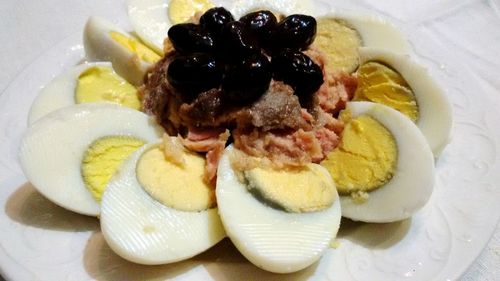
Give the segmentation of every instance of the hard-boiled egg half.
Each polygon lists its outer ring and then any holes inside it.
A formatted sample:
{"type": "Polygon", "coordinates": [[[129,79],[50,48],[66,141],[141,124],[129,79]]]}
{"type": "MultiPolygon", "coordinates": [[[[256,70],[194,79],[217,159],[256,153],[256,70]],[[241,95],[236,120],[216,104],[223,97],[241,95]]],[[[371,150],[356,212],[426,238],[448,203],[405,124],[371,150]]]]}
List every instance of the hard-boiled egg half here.
{"type": "Polygon", "coordinates": [[[154,50],[159,53],[163,53],[163,44],[164,40],[167,36],[169,28],[173,25],[189,21],[196,13],[203,12],[214,6],[210,0],[128,0],[128,15],[134,29],[141,39],[154,50]]]}
{"type": "Polygon", "coordinates": [[[132,84],[138,86],[143,84],[144,77],[147,70],[162,57],[132,36],[118,27],[102,18],[92,16],[88,20],[85,27],[83,40],[85,52],[87,57],[90,61],[110,61],[118,74],[123,77],[132,84]]]}
{"type": "Polygon", "coordinates": [[[321,164],[328,169],[334,180],[341,195],[342,215],[353,220],[378,223],[398,221],[408,218],[426,204],[432,192],[435,178],[433,154],[425,138],[415,124],[403,114],[387,106],[369,102],[350,102],[340,116],[346,123],[339,146],[329,154],[321,164]]]}
{"type": "Polygon", "coordinates": [[[375,16],[351,13],[343,13],[337,12],[326,15],[317,18],[317,33],[314,41],[312,47],[320,50],[325,56],[327,70],[331,72],[346,72],[350,73],[356,70],[360,62],[359,47],[373,47],[388,50],[397,53],[407,54],[411,52],[409,45],[406,39],[397,27],[380,17],[375,16]]]}
{"type": "Polygon", "coordinates": [[[146,143],[155,141],[161,137],[163,130],[159,127],[145,114],[136,110],[109,103],[86,103],[65,107],[55,111],[43,117],[29,127],[21,142],[19,157],[24,174],[37,190],[54,203],[69,210],[86,215],[97,216],[100,211],[99,202],[106,184],[124,159],[137,149],[146,143]]]}
{"type": "Polygon", "coordinates": [[[300,270],[310,265],[319,259],[336,235],[339,227],[341,214],[337,191],[333,182],[327,171],[319,165],[311,164],[302,168],[281,170],[257,166],[253,168],[240,170],[233,165],[242,156],[229,145],[219,163],[216,191],[217,200],[220,216],[228,236],[236,247],[250,262],[263,269],[278,273],[287,273],[300,270]]]}
{"type": "Polygon", "coordinates": [[[141,105],[137,92],[137,88],[115,73],[110,62],[95,62],[76,66],[66,71],[55,78],[43,88],[32,104],[29,114],[28,123],[32,124],[43,116],[60,108],[76,104],[90,102],[98,102],[102,101],[115,103],[138,110],[140,109],[141,105]]]}
{"type": "Polygon", "coordinates": [[[397,54],[379,49],[369,48],[360,48],[361,65],[357,71],[358,81],[358,87],[353,99],[355,101],[369,101],[384,104],[398,110],[414,121],[426,138],[436,158],[449,142],[452,124],[452,112],[450,103],[439,85],[428,72],[427,69],[413,61],[408,55],[397,54]]]}
{"type": "Polygon", "coordinates": [[[220,220],[215,202],[214,188],[207,185],[203,180],[205,161],[204,157],[188,151],[178,144],[180,152],[181,161],[174,161],[166,156],[164,149],[170,149],[172,144],[176,142],[175,138],[165,137],[165,141],[171,142],[167,147],[166,143],[148,145],[135,152],[126,162],[109,184],[104,194],[102,202],[101,223],[102,232],[109,246],[119,255],[128,260],[142,264],[161,264],[175,262],[189,258],[204,251],[214,245],[226,236],[220,220]]]}

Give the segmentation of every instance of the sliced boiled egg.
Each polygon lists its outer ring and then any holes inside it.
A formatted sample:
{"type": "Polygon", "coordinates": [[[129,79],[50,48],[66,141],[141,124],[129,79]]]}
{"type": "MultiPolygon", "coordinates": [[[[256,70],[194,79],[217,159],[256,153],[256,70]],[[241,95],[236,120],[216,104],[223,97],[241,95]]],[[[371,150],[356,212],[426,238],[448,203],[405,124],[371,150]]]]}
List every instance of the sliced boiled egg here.
{"type": "Polygon", "coordinates": [[[247,14],[255,11],[262,10],[269,10],[275,14],[287,16],[293,14],[304,14],[311,15],[313,10],[313,5],[312,1],[308,0],[276,0],[272,1],[260,0],[236,0],[229,9],[235,18],[238,19],[247,14]]]}
{"type": "Polygon", "coordinates": [[[76,66],[66,71],[55,78],[43,88],[32,104],[28,118],[28,123],[31,124],[47,114],[60,108],[80,103],[89,102],[97,102],[102,101],[115,103],[138,110],[141,106],[139,98],[137,94],[137,88],[115,73],[110,62],[95,62],[76,66]]]}
{"type": "Polygon", "coordinates": [[[144,113],[110,103],[87,103],[65,107],[55,111],[43,117],[29,127],[21,142],[19,157],[24,174],[37,190],[54,203],[69,210],[86,215],[97,216],[100,211],[99,202],[106,184],[124,159],[143,144],[154,141],[161,137],[163,131],[144,113]]]}
{"type": "MultiPolygon", "coordinates": [[[[177,162],[166,157],[164,152],[165,146],[161,144],[151,144],[140,149],[131,156],[109,184],[104,194],[102,202],[101,223],[102,232],[109,246],[120,256],[130,261],[142,264],[161,264],[170,263],[186,259],[201,253],[217,243],[225,237],[225,232],[219,217],[217,207],[215,207],[214,188],[204,183],[203,178],[205,163],[204,157],[185,150],[178,154],[182,159],[177,162]]],[[[170,140],[176,142],[175,137],[170,140]]]]}
{"type": "Polygon", "coordinates": [[[358,47],[371,47],[385,49],[397,53],[407,54],[411,52],[410,47],[408,42],[399,29],[392,24],[380,17],[350,13],[341,13],[337,12],[323,16],[317,18],[317,33],[312,48],[317,48],[325,54],[326,66],[327,70],[334,72],[353,72],[359,66],[360,56],[358,47]]]}
{"type": "Polygon", "coordinates": [[[167,36],[169,28],[173,25],[189,21],[196,13],[204,12],[214,6],[210,0],[128,0],[128,15],[134,29],[142,40],[150,47],[158,53],[163,53],[163,44],[164,40],[167,36]]]}
{"type": "Polygon", "coordinates": [[[259,167],[237,172],[233,169],[232,161],[238,161],[231,158],[237,150],[229,146],[220,161],[218,168],[216,193],[220,216],[228,236],[240,252],[253,264],[265,270],[278,273],[287,273],[300,270],[317,261],[328,247],[331,240],[335,237],[339,227],[341,214],[337,191],[331,178],[327,171],[319,165],[313,164],[298,170],[268,170],[272,168],[259,167]]]}
{"type": "Polygon", "coordinates": [[[161,56],[146,46],[138,40],[118,27],[102,18],[91,16],[87,22],[84,31],[84,47],[87,58],[91,61],[110,61],[118,74],[123,77],[132,84],[138,86],[142,84],[146,71],[156,62],[160,60],[161,56]]]}
{"type": "Polygon", "coordinates": [[[449,142],[452,124],[452,112],[451,105],[444,92],[435,80],[429,73],[426,68],[416,63],[407,55],[396,54],[379,49],[369,48],[360,48],[361,67],[358,71],[358,87],[353,100],[358,101],[368,101],[381,103],[399,110],[415,122],[427,140],[436,158],[449,142]]]}
{"type": "Polygon", "coordinates": [[[352,220],[381,223],[397,221],[408,218],[426,204],[432,192],[435,178],[433,154],[425,138],[413,122],[401,113],[384,105],[368,102],[350,102],[340,116],[346,123],[339,146],[328,155],[321,165],[327,168],[336,184],[338,190],[341,195],[342,215],[352,220]]]}

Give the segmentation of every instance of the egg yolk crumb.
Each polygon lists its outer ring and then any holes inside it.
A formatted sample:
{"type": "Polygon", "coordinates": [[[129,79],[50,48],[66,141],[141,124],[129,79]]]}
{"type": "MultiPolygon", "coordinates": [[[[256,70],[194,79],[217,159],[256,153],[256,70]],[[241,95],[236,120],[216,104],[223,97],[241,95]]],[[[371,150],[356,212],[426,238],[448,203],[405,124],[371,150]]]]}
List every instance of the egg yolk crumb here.
{"type": "Polygon", "coordinates": [[[319,166],[315,164],[309,164],[303,167],[283,169],[261,168],[254,168],[243,173],[246,185],[250,192],[267,202],[288,212],[310,212],[323,210],[331,206],[337,197],[334,183],[329,179],[329,175],[321,171],[319,166]]]}
{"type": "Polygon", "coordinates": [[[169,14],[169,18],[172,24],[177,24],[186,22],[192,18],[197,12],[203,12],[215,6],[210,1],[206,0],[172,0],[169,4],[169,8],[168,12],[169,14]]]}
{"type": "Polygon", "coordinates": [[[122,34],[118,32],[112,31],[110,33],[111,38],[131,52],[137,55],[141,60],[151,63],[155,63],[161,59],[159,55],[149,48],[136,39],[122,34]]]}
{"type": "Polygon", "coordinates": [[[185,211],[201,211],[215,206],[215,190],[205,183],[203,179],[205,164],[205,158],[195,153],[184,150],[182,157],[183,164],[175,163],[167,159],[161,146],[156,146],[144,152],[139,159],[136,169],[137,179],[145,191],[152,197],[159,202],[174,209],[185,211]]]}
{"type": "Polygon", "coordinates": [[[341,21],[333,19],[318,19],[317,24],[317,30],[316,37],[313,44],[313,47],[317,48],[325,54],[326,64],[327,71],[334,72],[341,71],[351,73],[359,66],[359,55],[358,48],[361,47],[362,42],[361,37],[355,29],[351,28],[341,21]]]}
{"type": "Polygon", "coordinates": [[[125,80],[114,73],[110,67],[91,67],[80,74],[77,83],[75,98],[76,103],[97,102],[104,101],[116,103],[133,109],[139,110],[141,106],[141,103],[138,97],[136,88],[125,80]]]}
{"type": "Polygon", "coordinates": [[[326,159],[321,163],[331,174],[337,186],[338,192],[343,195],[351,195],[356,202],[361,203],[368,200],[368,192],[376,189],[380,187],[391,179],[394,173],[396,166],[398,157],[396,141],[393,136],[383,125],[368,115],[362,115],[351,120],[350,113],[344,110],[341,116],[342,120],[349,120],[342,134],[340,143],[338,147],[328,155],[326,159]]]}
{"type": "Polygon", "coordinates": [[[329,243],[330,248],[337,249],[341,246],[341,242],[337,239],[332,239],[332,241],[330,241],[330,245],[329,243]]]}
{"type": "Polygon", "coordinates": [[[417,102],[413,92],[408,84],[402,76],[394,70],[387,66],[381,63],[372,61],[361,65],[357,72],[358,76],[358,86],[353,99],[355,101],[367,101],[384,104],[397,110],[409,117],[413,122],[417,121],[419,114],[417,102]]]}
{"type": "Polygon", "coordinates": [[[97,140],[91,144],[85,153],[82,162],[81,171],[84,182],[86,186],[97,201],[100,202],[105,189],[110,179],[125,159],[129,157],[132,153],[145,144],[145,142],[137,138],[126,136],[109,136],[97,140]]]}

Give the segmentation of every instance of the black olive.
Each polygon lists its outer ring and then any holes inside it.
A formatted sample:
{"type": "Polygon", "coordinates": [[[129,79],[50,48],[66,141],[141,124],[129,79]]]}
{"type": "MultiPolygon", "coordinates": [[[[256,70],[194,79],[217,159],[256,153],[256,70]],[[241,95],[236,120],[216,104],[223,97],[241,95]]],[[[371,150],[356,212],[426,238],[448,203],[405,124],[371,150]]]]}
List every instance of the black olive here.
{"type": "Polygon", "coordinates": [[[272,76],[271,69],[271,65],[267,57],[263,54],[257,53],[246,58],[238,64],[230,66],[227,69],[222,84],[223,96],[232,102],[239,104],[244,104],[252,102],[256,100],[266,92],[269,86],[272,76]]]}
{"type": "Polygon", "coordinates": [[[321,68],[306,55],[299,51],[286,49],[273,57],[272,58],[272,63],[273,77],[275,80],[282,81],[292,87],[298,96],[307,96],[317,91],[323,83],[323,74],[321,68]]]}
{"type": "Polygon", "coordinates": [[[237,61],[250,55],[254,53],[261,52],[256,37],[251,34],[247,28],[246,30],[244,23],[237,21],[232,21],[224,26],[221,33],[220,42],[220,46],[219,50],[224,58],[229,61],[237,61]]]}
{"type": "Polygon", "coordinates": [[[196,53],[190,55],[176,57],[169,65],[167,71],[167,80],[173,87],[182,93],[185,100],[192,100],[200,93],[210,89],[219,87],[223,76],[223,66],[211,55],[203,53],[196,53]]]}
{"type": "Polygon", "coordinates": [[[201,29],[200,26],[190,23],[185,23],[181,24],[178,24],[171,27],[168,32],[168,36],[174,47],[176,51],[183,53],[206,52],[211,52],[215,51],[215,41],[209,33],[201,29]]]}
{"type": "Polygon", "coordinates": [[[282,20],[278,25],[273,35],[273,43],[278,50],[286,48],[294,49],[299,50],[304,50],[314,41],[316,33],[316,26],[317,24],[315,18],[310,16],[305,15],[295,14],[296,15],[291,15],[282,20]]]}
{"type": "Polygon", "coordinates": [[[249,29],[258,39],[261,46],[265,48],[269,46],[270,44],[271,35],[277,26],[277,20],[274,14],[267,10],[255,11],[257,12],[250,13],[240,18],[240,21],[244,23],[247,29],[249,29]]]}
{"type": "Polygon", "coordinates": [[[217,37],[219,36],[221,32],[223,27],[229,22],[234,21],[234,17],[232,15],[229,11],[222,7],[216,7],[208,10],[200,17],[200,26],[205,30],[213,34],[217,37]]]}

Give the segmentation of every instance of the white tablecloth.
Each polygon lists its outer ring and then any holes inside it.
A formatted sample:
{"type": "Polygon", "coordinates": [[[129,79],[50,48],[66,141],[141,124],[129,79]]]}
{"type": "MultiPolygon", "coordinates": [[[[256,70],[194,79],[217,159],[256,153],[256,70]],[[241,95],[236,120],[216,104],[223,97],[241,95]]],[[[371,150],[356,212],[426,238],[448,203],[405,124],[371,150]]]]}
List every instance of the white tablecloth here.
{"type": "MultiPolygon", "coordinates": [[[[89,15],[98,15],[110,18],[123,18],[126,13],[125,5],[116,1],[93,0],[81,1],[55,0],[1,0],[0,5],[0,93],[7,88],[11,80],[34,60],[55,44],[70,35],[82,32],[82,28],[89,15]]],[[[500,70],[500,1],[496,0],[483,1],[465,0],[382,0],[377,4],[381,13],[391,10],[398,13],[387,13],[403,21],[416,21],[425,18],[426,22],[441,21],[453,24],[447,27],[454,30],[454,34],[459,36],[460,45],[452,47],[465,49],[464,56],[456,58],[464,61],[466,65],[470,65],[488,83],[493,94],[500,94],[500,70]],[[478,66],[477,62],[482,60],[489,61],[484,67],[478,66]],[[443,17],[450,20],[443,21],[443,17]]],[[[493,237],[478,259],[471,266],[462,278],[464,280],[500,280],[500,227],[497,228],[493,237]]],[[[360,1],[358,2],[376,2],[374,1],[360,1]]],[[[20,92],[19,98],[24,98],[20,92]]]]}

